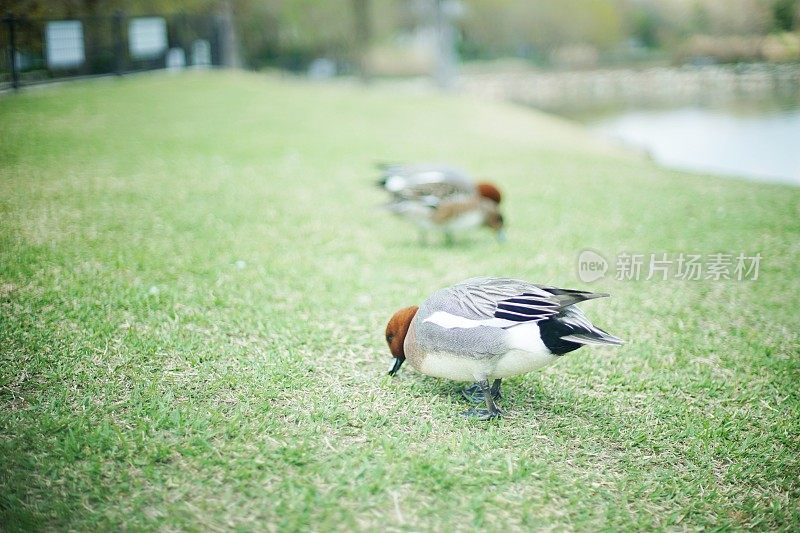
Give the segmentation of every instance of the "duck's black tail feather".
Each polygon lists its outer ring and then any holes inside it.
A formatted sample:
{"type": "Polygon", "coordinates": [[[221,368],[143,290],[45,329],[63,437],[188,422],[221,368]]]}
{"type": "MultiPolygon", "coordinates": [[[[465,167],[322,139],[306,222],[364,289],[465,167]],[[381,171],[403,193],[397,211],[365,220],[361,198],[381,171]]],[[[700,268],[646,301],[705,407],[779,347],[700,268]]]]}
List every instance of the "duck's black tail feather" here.
{"type": "Polygon", "coordinates": [[[598,328],[594,328],[597,333],[576,333],[560,337],[561,339],[585,345],[623,345],[625,341],[598,328]]]}
{"type": "Polygon", "coordinates": [[[584,291],[546,286],[538,286],[553,295],[554,295],[559,304],[559,308],[565,308],[584,301],[598,298],[609,297],[609,293],[595,293],[584,291]]]}
{"type": "Polygon", "coordinates": [[[387,162],[379,162],[374,165],[380,171],[381,175],[380,178],[375,182],[378,187],[385,188],[387,181],[392,174],[398,171],[401,167],[401,165],[397,163],[387,162]]]}
{"type": "Polygon", "coordinates": [[[541,337],[545,345],[552,353],[559,354],[567,353],[579,348],[584,345],[623,345],[624,341],[592,324],[583,312],[576,307],[567,307],[553,317],[539,323],[541,337]]]}

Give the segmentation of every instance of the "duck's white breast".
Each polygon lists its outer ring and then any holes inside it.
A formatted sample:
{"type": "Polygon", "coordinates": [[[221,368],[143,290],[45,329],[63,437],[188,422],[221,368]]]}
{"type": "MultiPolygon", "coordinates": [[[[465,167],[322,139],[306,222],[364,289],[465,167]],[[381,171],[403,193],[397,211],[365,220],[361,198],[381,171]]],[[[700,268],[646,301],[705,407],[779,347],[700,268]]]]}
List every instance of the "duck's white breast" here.
{"type": "Polygon", "coordinates": [[[514,376],[530,372],[537,369],[547,366],[555,362],[558,357],[550,353],[535,353],[518,350],[512,350],[498,359],[492,373],[492,377],[497,378],[502,378],[514,376]]]}
{"type": "Polygon", "coordinates": [[[558,357],[550,352],[542,341],[539,328],[537,322],[526,322],[506,329],[506,342],[510,350],[497,360],[493,376],[498,377],[508,377],[525,373],[544,367],[556,361],[558,357]]]}
{"type": "Polygon", "coordinates": [[[432,353],[428,353],[423,360],[420,371],[430,376],[460,381],[476,381],[485,379],[490,375],[493,366],[489,361],[467,357],[454,355],[446,352],[436,352],[432,353]]]}
{"type": "Polygon", "coordinates": [[[480,210],[476,209],[461,214],[446,222],[442,225],[445,229],[455,231],[467,230],[481,225],[484,221],[484,215],[480,210]]]}
{"type": "Polygon", "coordinates": [[[490,358],[476,358],[443,352],[427,353],[422,362],[420,371],[431,376],[455,380],[465,381],[511,377],[533,371],[553,363],[559,358],[550,352],[541,340],[538,325],[534,322],[526,322],[503,330],[506,336],[505,341],[509,348],[507,352],[490,358]]]}

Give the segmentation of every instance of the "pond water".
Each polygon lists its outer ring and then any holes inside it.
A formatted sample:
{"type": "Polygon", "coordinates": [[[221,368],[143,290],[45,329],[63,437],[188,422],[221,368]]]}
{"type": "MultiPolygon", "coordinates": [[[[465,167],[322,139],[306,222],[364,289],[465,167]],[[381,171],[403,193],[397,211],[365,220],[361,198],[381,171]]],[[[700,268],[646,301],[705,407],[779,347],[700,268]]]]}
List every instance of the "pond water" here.
{"type": "Polygon", "coordinates": [[[787,182],[800,185],[800,101],[793,100],[789,102],[765,102],[757,104],[716,106],[690,106],[668,109],[627,109],[610,114],[574,117],[588,125],[593,131],[645,150],[658,162],[664,166],[697,172],[726,175],[761,180],[787,182]]]}

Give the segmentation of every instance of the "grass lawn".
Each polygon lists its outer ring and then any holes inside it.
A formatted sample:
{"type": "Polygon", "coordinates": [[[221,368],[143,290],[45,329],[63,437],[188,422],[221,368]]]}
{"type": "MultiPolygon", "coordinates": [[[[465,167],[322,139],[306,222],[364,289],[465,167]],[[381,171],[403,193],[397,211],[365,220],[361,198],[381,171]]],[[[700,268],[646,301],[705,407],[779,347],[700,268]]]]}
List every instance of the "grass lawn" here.
{"type": "Polygon", "coordinates": [[[799,529],[800,521],[800,189],[668,172],[590,139],[578,126],[511,105],[344,85],[316,85],[249,74],[199,73],[79,82],[0,98],[0,529],[375,530],[488,530],[799,529]],[[416,303],[436,289],[474,275],[499,275],[612,293],[614,297],[581,306],[598,325],[629,341],[623,348],[583,348],[542,372],[507,380],[501,405],[509,416],[489,424],[461,419],[460,384],[422,376],[406,365],[394,381],[384,375],[390,361],[382,330],[394,309],[416,303]],[[488,232],[475,233],[452,247],[419,247],[413,229],[375,209],[384,198],[373,185],[378,161],[451,161],[502,186],[510,241],[499,245],[488,232]],[[612,257],[619,252],[762,253],[757,281],[600,281],[588,286],[576,279],[576,254],[588,246],[612,257]]]}

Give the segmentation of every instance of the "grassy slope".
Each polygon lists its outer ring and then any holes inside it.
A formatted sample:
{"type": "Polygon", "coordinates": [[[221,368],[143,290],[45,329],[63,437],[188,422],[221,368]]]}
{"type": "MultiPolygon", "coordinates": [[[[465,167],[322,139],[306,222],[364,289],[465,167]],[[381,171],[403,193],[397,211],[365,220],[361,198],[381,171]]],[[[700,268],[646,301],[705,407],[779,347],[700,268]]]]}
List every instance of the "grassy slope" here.
{"type": "Polygon", "coordinates": [[[800,189],[680,175],[606,150],[566,123],[511,106],[356,88],[270,81],[254,75],[199,74],[79,83],[0,99],[0,522],[8,526],[225,528],[229,527],[437,529],[514,526],[554,529],[616,528],[799,527],[800,402],[799,393],[800,189]],[[503,405],[509,417],[486,425],[461,419],[456,384],[423,377],[407,368],[394,382],[383,377],[388,361],[381,330],[394,308],[418,302],[432,290],[473,275],[506,275],[580,288],[573,269],[578,250],[588,246],[607,252],[761,252],[764,258],[758,282],[599,282],[591,288],[611,291],[615,297],[583,306],[599,324],[630,341],[621,349],[583,349],[541,373],[509,380],[503,405]],[[449,160],[500,183],[506,193],[510,240],[503,248],[483,233],[453,248],[419,247],[410,229],[374,209],[383,197],[371,187],[374,161],[449,160]]]}

